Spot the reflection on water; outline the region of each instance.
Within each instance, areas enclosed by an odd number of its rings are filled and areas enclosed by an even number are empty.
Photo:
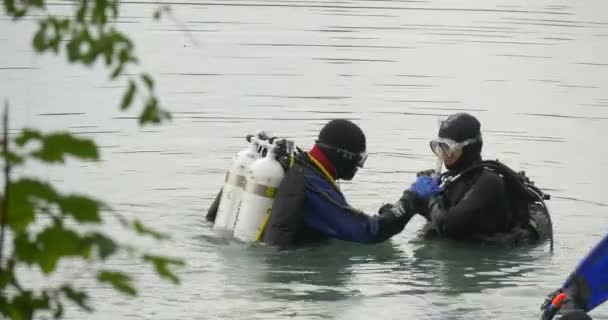
[[[128,216],[135,215],[152,227],[173,232],[174,240],[158,248],[187,259],[180,288],[157,281],[149,270],[128,259],[115,263],[137,274],[142,294],[136,300],[124,299],[103,287],[93,287],[97,312],[86,319],[285,319],[491,319],[536,318],[543,296],[560,284],[587,250],[606,232],[604,191],[608,186],[602,174],[608,167],[602,145],[608,113],[607,71],[608,1],[549,1],[360,0],[354,1],[219,0],[215,1],[170,1],[176,17],[155,23],[147,15],[158,3],[150,1],[126,1],[117,24],[135,38],[143,66],[155,76],[162,100],[173,112],[174,120],[165,126],[141,129],[136,126],[137,114],[115,111],[123,92],[122,83],[108,83],[104,73],[64,66],[56,56],[33,56],[29,37],[36,25],[14,25],[7,17],[0,17],[0,85],[2,97],[11,100],[13,123],[50,129],[66,128],[79,135],[95,138],[102,151],[102,162],[59,168],[31,168],[68,189],[90,190]],[[362,246],[336,241],[324,245],[283,252],[261,245],[247,245],[218,237],[201,218],[219,190],[230,158],[244,147],[244,135],[262,129],[296,141],[303,150],[312,144],[321,126],[330,118],[345,117],[357,121],[367,134],[370,157],[354,181],[341,184],[351,204],[373,214],[382,203],[395,201],[417,172],[435,164],[427,143],[436,133],[438,119],[463,110],[480,118],[484,135],[484,155],[525,171],[543,189],[551,192],[556,238],[555,255],[549,255],[547,246],[509,250],[463,246],[447,242],[426,242],[415,237],[422,220],[416,217],[403,233],[384,244]],[[57,12],[70,12],[72,3],[53,0],[48,6]],[[608,316],[605,307],[594,312],[597,319]],[[70,309],[70,319],[84,318],[79,312]]]

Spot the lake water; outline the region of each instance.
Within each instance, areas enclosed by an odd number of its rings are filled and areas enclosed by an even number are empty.
[[[38,126],[46,130],[65,129],[96,140],[102,151],[101,163],[71,163],[66,167],[28,167],[32,172],[57,183],[64,190],[80,190],[99,197],[126,215],[142,219],[147,224],[172,234],[172,240],[158,245],[145,242],[144,247],[186,259],[188,265],[178,271],[183,283],[177,287],[157,279],[148,266],[129,258],[116,259],[109,265],[135,273],[140,296],[130,299],[86,281],[86,268],[62,271],[60,276],[90,288],[98,313],[87,315],[71,308],[67,317],[71,319],[537,319],[544,296],[559,286],[578,261],[608,230],[605,171],[608,167],[604,149],[608,113],[608,1],[534,1],[498,0],[360,1],[213,0],[171,3],[176,19],[151,20],[155,3],[125,1],[117,27],[133,35],[143,67],[155,77],[162,101],[173,112],[174,120],[164,126],[139,128],[133,118],[138,110],[123,114],[117,110],[124,83],[110,83],[101,68],[87,69],[66,65],[64,57],[36,56],[30,48],[35,23],[14,24],[5,17],[0,20],[0,98],[10,101],[12,126]],[[414,178],[414,172],[434,166],[434,158],[427,143],[437,132],[437,119],[459,111],[471,112],[482,121],[485,157],[503,161],[527,174],[554,197],[549,202],[555,225],[555,252],[550,255],[548,245],[511,251],[473,248],[449,243],[424,243],[415,236],[423,221],[416,217],[403,232],[384,244],[368,246],[337,242],[321,247],[285,252],[218,239],[203,218],[222,182],[231,157],[245,146],[243,137],[260,129],[294,140],[303,149],[309,148],[322,125],[331,118],[344,117],[356,121],[367,134],[370,159],[353,181],[341,185],[351,204],[373,215],[383,203],[395,201]],[[608,318],[608,308],[602,306],[592,313],[597,319]],[[64,1],[49,5],[56,12],[70,12]],[[131,240],[120,228],[110,227],[112,235]]]

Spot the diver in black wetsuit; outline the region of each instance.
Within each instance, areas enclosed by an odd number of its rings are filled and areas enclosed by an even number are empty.
[[[409,212],[413,211],[425,217],[428,222],[424,233],[428,236],[432,235],[457,240],[507,244],[531,243],[546,237],[551,224],[546,222],[548,218],[529,209],[527,203],[522,204],[525,208],[521,210],[513,202],[513,195],[499,172],[483,165],[481,154],[482,147],[481,126],[479,121],[468,113],[458,113],[447,118],[442,124],[437,138],[430,143],[433,152],[442,159],[448,171],[439,177],[431,177],[432,171],[420,175],[410,189],[406,190],[401,199],[403,207]]]

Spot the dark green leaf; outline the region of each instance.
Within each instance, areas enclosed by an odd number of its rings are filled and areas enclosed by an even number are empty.
[[[53,317],[56,319],[60,319],[63,315],[64,311],[63,309],[63,305],[60,303],[62,302],[57,301],[57,303],[55,311],[53,314]]]
[[[19,293],[19,295],[13,297],[13,300],[9,304],[9,310],[12,319],[32,319],[33,314],[37,310],[34,307],[34,298],[31,291],[25,291]]]
[[[38,235],[37,240],[38,244],[41,248],[40,255],[38,259],[38,263],[40,267],[45,274],[49,274],[54,270],[59,259],[66,257],[75,256],[87,257],[89,253],[89,244],[75,232],[65,228],[56,222],[54,225],[45,229]]]
[[[92,39],[88,38],[86,39],[85,39],[81,45],[81,61],[86,65],[90,65],[94,63],[100,51],[99,43]]]
[[[38,30],[35,34],[33,39],[33,43],[32,43],[34,48],[37,52],[41,52],[45,50],[47,48],[47,44],[46,35],[47,25],[45,22],[41,22]]]
[[[102,234],[98,233],[93,233],[86,236],[86,240],[90,246],[97,248],[97,251],[102,260],[110,256],[116,252],[118,248],[117,244],[110,238]]]
[[[10,205],[8,216],[7,223],[11,230],[15,232],[19,232],[24,230],[28,225],[34,221],[35,217],[34,210],[34,206],[27,202],[14,203],[12,196],[9,201],[9,207]]]
[[[121,64],[120,64],[112,71],[111,76],[110,74],[111,79],[115,79],[122,73],[123,69],[123,65]]]
[[[8,313],[11,315],[10,318],[15,319],[33,319],[33,315],[38,313],[38,311],[43,311],[50,310],[50,299],[48,293],[44,290],[40,296],[35,295],[33,292],[28,290],[29,291],[22,291],[17,294],[8,305]]]
[[[70,22],[71,21],[67,19],[59,20],[55,18],[49,18],[50,23],[53,25],[54,35],[49,41],[48,45],[52,48],[55,53],[57,53],[59,49],[59,45],[65,33],[69,27]]]
[[[80,47],[81,39],[73,36],[72,39],[67,42],[66,46],[66,50],[68,54],[68,61],[72,63],[78,61],[80,58],[80,53],[79,49]]]
[[[0,289],[3,289],[14,280],[14,266],[15,264],[13,259],[9,258],[6,264],[6,267],[0,268]]]
[[[163,109],[159,109],[159,115],[161,119],[168,120],[172,119],[171,113]]]
[[[43,182],[28,178],[21,178],[11,183],[11,189],[12,193],[11,197],[19,198],[26,195],[30,197],[34,197],[45,200],[51,202],[56,202],[59,196],[56,190],[49,184]]]
[[[15,250],[15,254],[16,258],[30,265],[36,263],[37,260],[40,254],[39,250],[35,242],[30,241],[27,233],[21,233],[13,239]]]
[[[133,296],[137,295],[137,291],[135,289],[131,284],[131,278],[127,275],[123,273],[119,272],[105,271],[100,271],[97,276],[97,280],[103,283],[107,283],[113,286],[116,290],[125,294]]]
[[[7,13],[12,14],[15,12],[15,5],[14,0],[4,0],[3,2],[5,9]]]
[[[79,7],[78,5],[78,9],[76,13],[76,20],[79,22],[84,22],[85,17],[87,12],[89,0],[80,0],[82,1],[78,1]]]
[[[43,7],[44,5],[44,0],[30,0],[29,3],[37,7]]]
[[[114,0],[111,0],[108,6],[112,14],[112,16],[115,20],[118,16],[118,1]]]
[[[76,137],[68,133],[63,132],[53,133],[45,135],[36,130],[24,129],[19,136],[15,137],[15,143],[19,146],[23,146],[32,140],[42,142],[42,147],[37,151],[33,152],[33,156],[45,162],[64,162],[64,155],[68,154],[77,158],[97,160],[99,156],[97,148],[93,140]]]
[[[105,13],[107,6],[108,5],[106,0],[95,0],[95,4],[93,10],[93,23],[104,25],[107,21],[106,13]]]
[[[29,129],[23,129],[19,135],[14,140],[17,145],[22,147],[23,146],[27,143],[32,140],[41,140],[43,135],[38,131],[37,130]]]
[[[10,317],[10,306],[6,296],[5,295],[1,295],[3,296],[0,296],[0,315],[5,316],[1,319],[9,319]]]
[[[160,117],[158,111],[159,111],[158,106],[158,102],[156,98],[152,97],[150,98],[149,98],[144,108],[144,109],[139,118],[139,123],[142,124],[153,123],[155,124],[160,123]]]
[[[68,195],[70,196],[63,197],[59,199],[59,205],[63,213],[71,215],[76,221],[83,223],[91,222],[96,223],[101,222],[101,218],[99,214],[99,210],[100,204],[98,201],[83,196],[75,195]]]
[[[21,156],[15,153],[9,151],[6,155],[6,160],[13,166],[15,166],[20,165],[24,163],[24,158]]]
[[[57,198],[57,194],[50,185],[35,180],[24,178],[13,182],[10,185],[11,194],[9,200],[9,209],[7,221],[10,228],[15,232],[20,232],[26,228],[30,223],[34,221],[35,215],[34,210],[36,202],[36,199],[54,202]]]
[[[129,85],[127,90],[123,97],[120,109],[122,110],[126,110],[131,105],[136,91],[136,86],[133,80],[129,81]]]
[[[178,284],[180,282],[178,277],[169,270],[169,265],[174,265],[183,266],[184,262],[180,260],[176,259],[159,256],[145,254],[142,259],[153,264],[158,275],[163,278],[171,280],[174,284]]]
[[[43,144],[42,148],[31,155],[45,162],[64,162],[64,155],[70,155],[82,159],[98,160],[99,157],[97,148],[93,140],[82,138],[78,138],[68,133],[54,133],[44,136],[42,140]]]
[[[124,48],[120,50],[118,54],[119,61],[121,65],[127,63],[131,55],[131,48]]]
[[[136,220],[133,221],[133,227],[136,232],[141,235],[149,235],[153,237],[158,240],[166,239],[169,237],[166,235],[158,232],[144,226],[140,221],[136,219]]]
[[[92,312],[93,310],[88,304],[89,297],[86,293],[86,292],[74,290],[71,286],[67,285],[63,285],[60,289],[68,299],[75,303],[82,309],[89,312]]]
[[[13,18],[18,19],[23,17],[27,12],[27,7],[25,8],[17,8],[16,4],[14,0],[3,0],[7,13],[9,13]]]
[[[147,87],[151,90],[153,90],[154,86],[154,82],[152,78],[147,74],[142,74],[141,77],[142,79],[145,83]]]
[[[106,38],[101,39],[99,40],[103,43],[100,43],[100,50],[103,54],[105,61],[106,65],[109,66],[111,65],[113,61],[114,43],[108,37],[104,37]]]

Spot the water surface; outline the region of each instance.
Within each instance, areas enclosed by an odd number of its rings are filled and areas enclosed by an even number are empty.
[[[133,300],[86,281],[84,269],[67,270],[60,275],[88,287],[94,294],[97,313],[85,316],[70,308],[69,319],[372,319],[535,319],[544,296],[558,286],[588,249],[608,231],[605,173],[608,164],[603,149],[608,113],[608,45],[608,3],[601,1],[433,1],[288,1],[171,1],[177,20],[165,19],[156,24],[150,17],[156,3],[151,1],[126,1],[117,25],[135,38],[142,65],[156,77],[159,93],[174,115],[174,122],[160,127],[138,128],[134,119],[138,110],[126,113],[116,111],[124,83],[110,83],[100,68],[89,70],[66,65],[60,57],[34,55],[29,43],[35,23],[14,25],[7,17],[0,18],[0,96],[11,101],[13,126],[39,126],[46,130],[66,128],[83,136],[95,138],[102,150],[101,163],[73,163],[66,167],[40,168],[32,165],[31,170],[57,183],[63,190],[84,190],[101,197],[128,216],[137,216],[147,224],[172,233],[172,241],[162,244],[142,243],[146,247],[185,258],[189,265],[181,271],[182,286],[176,287],[156,279],[149,268],[128,257],[115,260],[112,265],[135,273],[142,293]],[[244,146],[244,136],[261,128],[294,140],[305,150],[311,145],[320,127],[331,118],[344,117],[358,122],[367,134],[370,158],[355,180],[341,185],[352,205],[374,214],[382,203],[395,201],[414,178],[413,172],[434,166],[427,141],[436,134],[437,119],[464,110],[480,118],[484,135],[484,155],[528,172],[538,185],[550,192],[556,235],[555,254],[548,254],[548,245],[509,251],[467,247],[441,242],[424,243],[415,237],[423,219],[415,218],[405,231],[388,242],[367,247],[338,241],[325,246],[285,252],[218,239],[202,218],[222,183],[230,158]],[[50,7],[58,12],[69,12],[69,3],[55,0]],[[594,314],[597,319],[608,318],[608,309],[600,307]],[[109,228],[118,238],[131,239],[120,228]]]

